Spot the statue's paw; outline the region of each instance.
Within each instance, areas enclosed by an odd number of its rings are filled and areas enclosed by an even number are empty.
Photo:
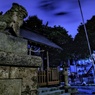
[[[10,35],[12,34],[8,31],[10,30],[5,30],[4,33],[8,35]]]

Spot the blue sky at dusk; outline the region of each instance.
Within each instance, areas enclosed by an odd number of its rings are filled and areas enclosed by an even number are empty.
[[[58,26],[59,25],[65,28],[68,32],[70,34],[74,37],[76,35],[78,26],[79,26],[82,21],[82,20],[79,7],[78,2],[78,0],[1,0],[0,3],[0,11],[4,11],[2,12],[4,13],[11,8],[13,2],[17,3],[25,7],[28,12],[28,16],[32,16],[36,15],[42,20],[43,20],[44,25],[48,20],[49,26],[54,26],[54,25]],[[95,16],[95,0],[80,0],[82,8],[85,21],[91,19],[94,14]]]

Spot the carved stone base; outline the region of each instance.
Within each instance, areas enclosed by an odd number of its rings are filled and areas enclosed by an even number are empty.
[[[6,35],[6,34],[0,32],[0,51],[11,52],[17,54],[19,54],[24,55],[22,54],[26,55],[27,53],[27,40],[17,37],[15,37],[10,35]]]
[[[37,67],[41,66],[42,62],[42,61],[41,57],[34,56],[26,55],[21,55],[12,53],[8,53],[6,52],[0,51],[0,65],[7,66],[5,65],[16,66],[20,66],[27,67],[25,66],[30,67]]]

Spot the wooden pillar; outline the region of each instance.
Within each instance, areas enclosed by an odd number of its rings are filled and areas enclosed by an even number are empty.
[[[49,70],[49,54],[47,50],[47,70]]]
[[[49,68],[49,56],[48,51],[46,52],[47,56],[47,68],[46,72],[47,76],[47,86],[49,82],[49,72],[48,74]]]
[[[41,55],[42,59],[41,70],[42,72],[44,69],[44,63],[43,59],[44,61],[43,53],[43,51]]]

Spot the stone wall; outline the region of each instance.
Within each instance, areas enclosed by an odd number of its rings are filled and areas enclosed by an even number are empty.
[[[38,67],[40,67],[42,63],[42,61],[41,57],[27,55],[27,40],[21,38],[15,37],[9,35],[3,34],[5,33],[0,33],[0,95],[37,95],[37,86],[38,88],[37,80],[38,76],[37,78]],[[12,87],[12,91],[11,89]]]
[[[19,91],[18,88],[18,86],[20,85],[17,85],[17,81],[23,86],[21,88],[19,86],[19,90],[20,89],[22,94],[20,94],[19,95],[27,95],[27,94],[32,95],[37,95],[37,86],[38,88],[37,83],[37,77],[38,79],[37,74],[37,68],[22,67],[14,67],[4,66],[0,66],[0,83],[6,83],[6,86],[4,87],[8,87],[9,85],[9,81],[13,83],[13,80],[14,82],[13,87],[18,89],[15,89],[15,90]],[[2,91],[2,93],[0,91],[1,94],[0,95],[4,95],[2,94],[5,93],[6,92],[3,86],[2,85],[2,88],[0,84],[0,89],[1,87],[4,91]],[[10,93],[12,92],[7,91]],[[19,94],[17,94],[14,95],[18,95]],[[5,89],[8,90],[10,89]],[[14,80],[15,78],[16,80]],[[6,93],[5,95],[7,95]]]
[[[0,95],[21,95],[21,79],[0,79]]]

